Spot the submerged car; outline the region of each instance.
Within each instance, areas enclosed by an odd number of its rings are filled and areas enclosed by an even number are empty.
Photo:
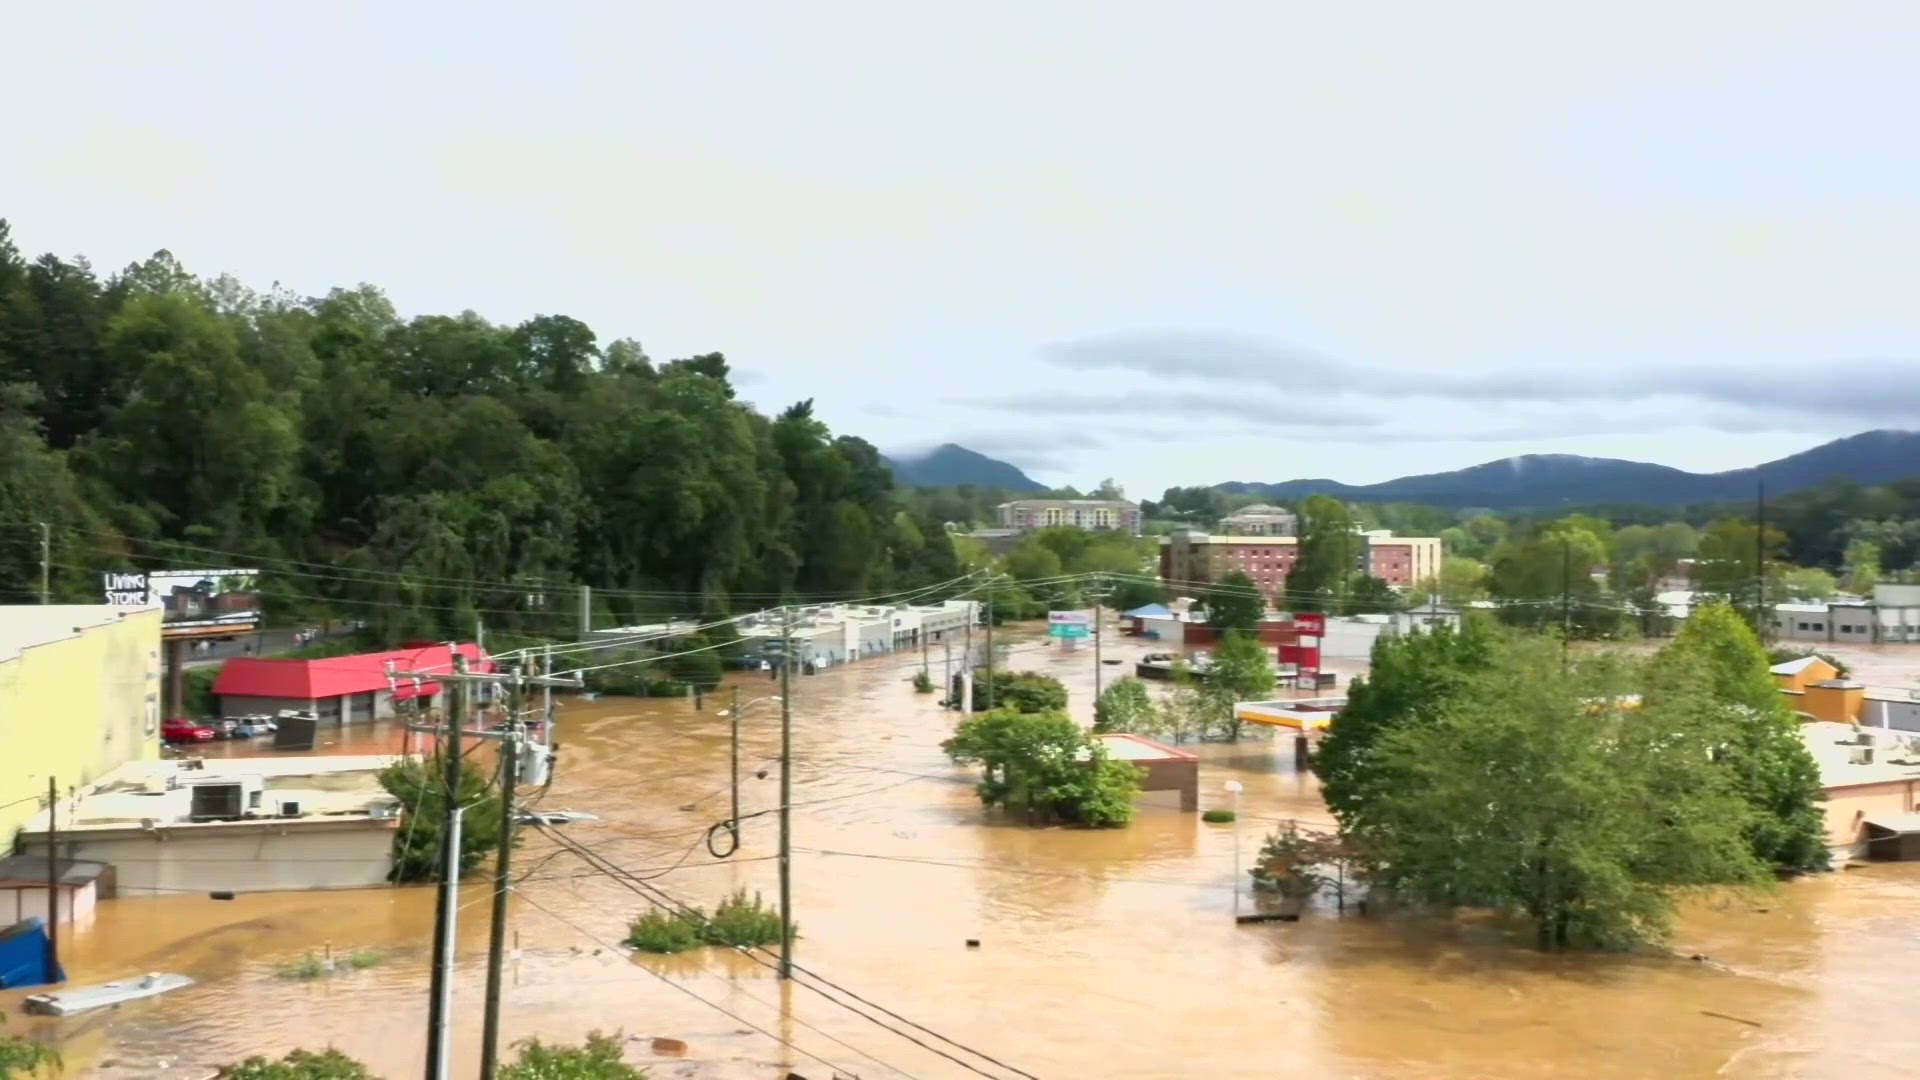
[[[216,738],[217,733],[215,729],[200,722],[185,718],[168,718],[161,723],[161,736],[164,741],[171,743],[189,743],[211,741]]]

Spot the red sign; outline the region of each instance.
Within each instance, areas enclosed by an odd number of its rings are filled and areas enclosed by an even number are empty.
[[[1325,633],[1325,615],[1318,613],[1295,613],[1292,617],[1293,624],[1299,633],[1317,637],[1323,637]]]

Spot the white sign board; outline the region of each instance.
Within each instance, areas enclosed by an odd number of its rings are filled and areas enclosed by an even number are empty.
[[[104,599],[109,605],[137,607],[155,605],[163,607],[163,630],[255,625],[260,621],[260,605],[256,571],[237,569],[111,573],[103,574]]]

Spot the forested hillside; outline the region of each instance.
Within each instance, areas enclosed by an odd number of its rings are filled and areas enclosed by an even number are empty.
[[[102,569],[259,566],[272,603],[286,615],[367,619],[388,639],[469,632],[477,615],[492,625],[540,632],[574,625],[576,582],[593,584],[607,621],[749,609],[789,596],[855,596],[943,581],[960,572],[940,521],[897,500],[888,467],[866,441],[828,431],[804,401],[771,418],[736,400],[721,353],[655,363],[634,339],[607,340],[567,315],[540,315],[512,327],[468,313],[402,318],[379,289],[362,284],[313,299],[190,274],[165,252],[104,277],[82,260],[23,257],[0,221],[0,602],[29,601],[39,588],[40,522],[50,526],[55,599],[97,602]]]

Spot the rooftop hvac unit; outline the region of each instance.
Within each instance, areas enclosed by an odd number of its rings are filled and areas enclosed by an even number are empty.
[[[1850,752],[1849,763],[1855,765],[1868,765],[1873,763],[1874,751],[1872,747],[1856,747]]]
[[[238,782],[228,783],[206,783],[194,785],[191,794],[189,820],[197,822],[241,819],[244,815],[246,797],[243,785]]]

